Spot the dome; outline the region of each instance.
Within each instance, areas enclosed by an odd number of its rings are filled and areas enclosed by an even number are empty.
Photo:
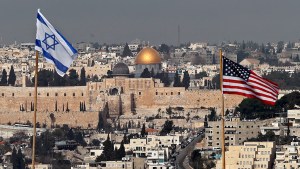
[[[151,64],[159,64],[161,63],[161,59],[158,52],[155,49],[148,47],[143,49],[138,53],[138,54],[135,60],[135,64],[140,64],[144,65]]]
[[[123,63],[117,63],[114,67],[112,71],[113,73],[111,74],[116,75],[129,75],[129,69],[127,65]]]

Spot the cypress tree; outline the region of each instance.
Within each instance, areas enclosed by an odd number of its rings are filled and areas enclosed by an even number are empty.
[[[68,141],[69,140],[74,140],[74,133],[72,129],[70,129],[67,134]]]
[[[98,131],[101,131],[101,129],[104,129],[104,120],[102,116],[102,114],[103,113],[99,112],[98,117],[98,123],[97,127]]]
[[[188,89],[190,85],[190,77],[188,72],[186,70],[184,73],[184,77],[183,78],[182,83],[186,90],[187,89]]]
[[[5,69],[3,69],[2,74],[1,80],[0,83],[1,86],[6,86],[7,84],[7,73]]]
[[[153,78],[155,76],[154,69],[152,67],[150,74],[151,77]]]
[[[117,152],[118,152],[117,155],[117,160],[122,160],[122,157],[125,157],[126,154],[124,145],[124,141],[122,141],[120,146]]]
[[[123,54],[122,52],[122,57],[131,56],[133,56],[132,52],[129,47],[127,43],[126,43],[124,47]]]
[[[14,86],[15,85],[16,77],[13,66],[11,64],[11,67],[8,80],[8,84],[12,86]]]
[[[141,132],[141,136],[144,137],[145,137],[146,133],[145,127],[145,123],[144,122],[142,128]]]
[[[23,157],[23,153],[22,155],[21,149],[19,149],[17,155],[17,168],[20,169],[25,169],[25,163]]]
[[[84,101],[83,106],[83,111],[86,111],[86,106]]]
[[[55,103],[55,111],[57,111],[58,110],[57,105],[57,100]]]
[[[82,86],[85,86],[86,84],[86,79],[84,66],[81,70],[80,76],[80,80],[79,84]]]
[[[143,78],[150,78],[151,77],[151,73],[149,72],[148,68],[145,68],[141,74],[140,77]]]
[[[13,165],[13,168],[15,169],[17,166],[17,152],[14,146],[10,160],[10,161]]]
[[[180,78],[177,70],[174,77],[174,80],[173,87],[180,87],[181,85]]]

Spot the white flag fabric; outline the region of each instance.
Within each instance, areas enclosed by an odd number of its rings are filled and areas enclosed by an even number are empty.
[[[63,35],[58,32],[48,21],[42,14],[38,9],[37,16],[37,24],[36,22],[37,27],[35,47],[35,50],[41,52],[48,62],[53,63],[55,66],[57,72],[60,76],[64,76],[74,59],[76,59],[78,53],[76,49],[63,37]]]

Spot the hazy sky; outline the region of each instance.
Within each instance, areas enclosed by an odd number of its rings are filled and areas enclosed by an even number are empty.
[[[36,29],[35,25],[36,19],[36,12],[38,7],[52,25],[58,29],[71,42],[87,41],[105,43],[112,43],[129,42],[137,38],[148,41],[153,44],[167,43],[168,44],[177,44],[177,28],[180,24],[181,36],[181,42],[188,42],[207,41],[212,43],[227,40],[235,41],[250,40],[261,42],[285,40],[297,41],[300,37],[300,16],[299,14],[300,0],[200,0],[0,0],[0,37],[2,37],[2,43],[21,42],[34,42]]]

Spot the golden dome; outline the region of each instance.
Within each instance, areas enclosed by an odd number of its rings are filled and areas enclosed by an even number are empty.
[[[147,48],[142,49],[138,54],[135,60],[135,64],[159,64],[161,63],[161,59],[158,52],[154,49],[149,47],[145,47]]]

